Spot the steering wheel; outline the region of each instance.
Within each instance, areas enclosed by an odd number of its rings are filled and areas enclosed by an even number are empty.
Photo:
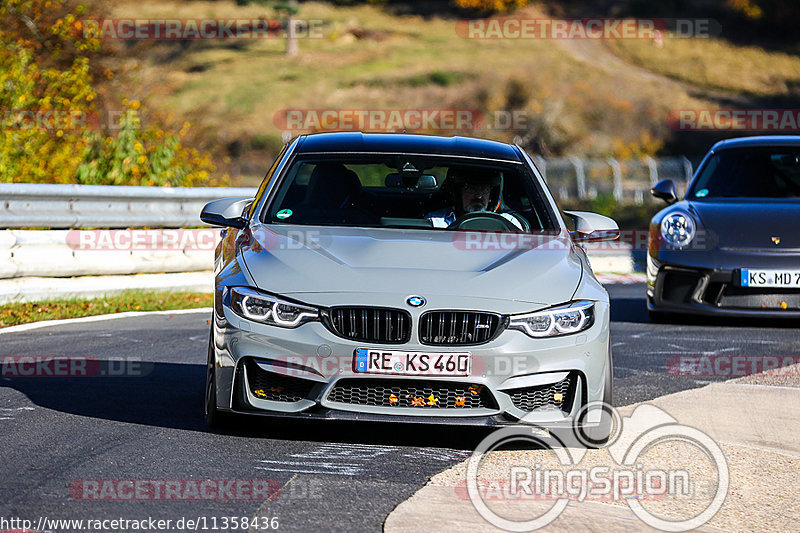
[[[495,231],[508,231],[517,233],[521,230],[509,220],[497,213],[486,211],[479,211],[460,216],[446,228],[449,230],[472,230]]]

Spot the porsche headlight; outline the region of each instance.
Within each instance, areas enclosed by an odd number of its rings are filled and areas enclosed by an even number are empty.
[[[583,300],[531,313],[510,316],[509,329],[517,329],[532,337],[551,337],[571,334],[586,330],[594,324],[594,302]]]
[[[287,328],[293,328],[310,321],[317,320],[320,312],[315,308],[290,302],[268,295],[247,287],[233,287],[231,291],[231,306],[236,313],[250,320],[256,321],[271,325]]]
[[[677,211],[668,214],[662,220],[660,226],[661,235],[665,242],[676,247],[683,247],[689,244],[695,236],[696,230],[696,225],[691,216],[686,213]]]

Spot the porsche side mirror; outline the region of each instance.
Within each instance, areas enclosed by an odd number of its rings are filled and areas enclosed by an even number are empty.
[[[658,181],[651,189],[651,194],[655,197],[663,200],[670,204],[678,201],[675,183],[669,179]]]
[[[620,235],[620,231],[616,222],[612,219],[595,213],[576,211],[565,211],[566,215],[573,219],[576,230],[569,232],[574,242],[587,242],[608,241],[617,239]]]
[[[247,225],[247,220],[244,215],[245,209],[253,202],[253,198],[225,198],[213,201],[208,203],[204,206],[200,215],[200,219],[204,222],[211,225],[236,228],[241,229]]]

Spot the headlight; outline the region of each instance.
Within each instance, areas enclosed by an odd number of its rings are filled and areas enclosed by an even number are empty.
[[[692,218],[688,214],[681,212],[672,212],[664,217],[660,225],[661,234],[664,241],[673,246],[678,247],[682,247],[687,245],[691,242],[695,235],[696,226]]]
[[[586,330],[594,324],[594,302],[582,300],[568,304],[522,315],[514,315],[510,317],[509,328],[520,330],[532,337],[551,337],[571,334]]]
[[[318,319],[319,311],[315,308],[286,301],[246,287],[233,287],[231,291],[231,306],[236,313],[248,319],[271,325],[287,328],[294,328],[304,323]]]

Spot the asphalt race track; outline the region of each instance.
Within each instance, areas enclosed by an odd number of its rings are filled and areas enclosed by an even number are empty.
[[[208,316],[202,313],[159,315],[70,324],[0,335],[0,356],[86,355],[98,360],[96,377],[75,378],[4,376],[0,382],[0,516],[32,520],[34,530],[40,517],[51,519],[172,519],[204,519],[196,529],[209,531],[240,528],[222,528],[224,517],[277,517],[280,531],[317,531],[322,530],[377,531],[392,508],[413,494],[432,475],[466,457],[485,432],[402,425],[299,424],[247,422],[238,430],[218,435],[205,431],[202,409]],[[648,323],[641,284],[609,286],[612,297],[612,337],[617,405],[624,405],[707,384],[709,378],[675,376],[666,370],[669,358],[682,355],[800,355],[795,325],[745,321],[690,321],[668,325]],[[218,487],[239,480],[274,480],[270,486],[283,488],[270,502],[253,498],[234,501],[224,489],[214,493],[212,498],[193,498],[188,491],[169,499],[146,496],[127,498],[132,492],[122,490],[120,480],[143,480],[154,485],[180,479],[181,491],[190,485],[187,480],[215,479]],[[96,501],[86,498],[86,480],[112,480],[114,501]],[[142,360],[135,369],[121,362]]]

